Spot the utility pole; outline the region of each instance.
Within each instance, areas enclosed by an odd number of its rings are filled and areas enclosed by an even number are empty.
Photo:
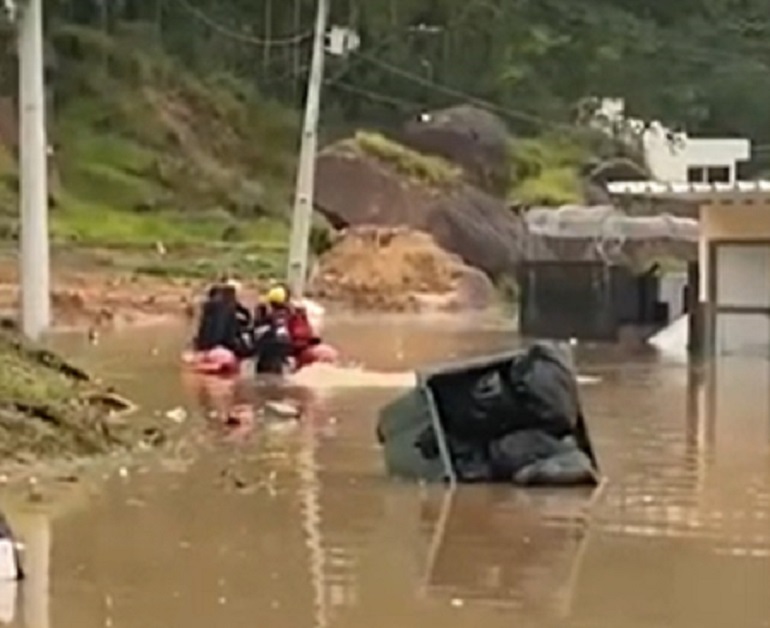
[[[329,13],[329,0],[318,0],[316,21],[310,72],[308,84],[294,202],[287,277],[293,295],[300,298],[304,293],[307,274],[310,235],[312,221],[315,180],[315,164],[317,153],[317,141],[321,91],[323,83],[326,32]]]
[[[19,110],[20,122],[19,145],[20,180],[21,230],[20,275],[22,331],[29,338],[36,341],[49,328],[51,320],[48,216],[48,195],[47,166],[48,156],[46,130],[46,104],[44,80],[43,9],[43,0],[26,0],[19,13],[18,43],[19,69]]]

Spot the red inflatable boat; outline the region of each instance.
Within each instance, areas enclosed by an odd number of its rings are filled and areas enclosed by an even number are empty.
[[[226,377],[239,375],[242,361],[231,351],[221,346],[208,351],[188,351],[183,354],[182,361],[189,368],[196,373]],[[316,363],[334,364],[338,361],[339,355],[336,349],[323,343],[309,347],[298,356],[295,370],[299,370]]]
[[[317,363],[333,364],[337,363],[339,359],[339,355],[337,350],[331,346],[323,343],[308,347],[297,358],[296,370],[299,370],[310,365]]]
[[[183,363],[194,372],[202,374],[225,376],[232,376],[237,375],[240,371],[241,362],[234,353],[227,349],[222,347],[217,347],[208,351],[189,351],[184,353],[182,357]]]

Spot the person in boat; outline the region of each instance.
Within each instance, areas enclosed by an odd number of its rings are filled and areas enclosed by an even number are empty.
[[[253,343],[251,339],[251,315],[238,301],[237,286],[228,282],[223,284],[216,284],[209,289],[206,300],[202,306],[198,329],[193,342],[195,352],[207,352],[217,348],[225,348],[241,359],[249,357],[253,352]]]
[[[254,321],[250,310],[240,300],[240,296],[242,289],[241,283],[234,279],[230,279],[226,281],[223,295],[226,301],[232,303],[235,309],[235,315],[238,333],[238,357],[242,359],[252,357],[254,353],[254,335],[253,331]]]
[[[267,292],[262,300],[257,306],[254,319],[255,355],[255,369],[257,373],[265,373],[282,374],[293,368],[293,344],[289,329],[290,309],[289,292],[284,286],[275,285]]]
[[[259,305],[254,319],[268,321],[278,316],[285,322],[292,345],[292,357],[300,363],[308,348],[319,345],[321,341],[310,320],[306,308],[293,300],[290,289],[285,284],[275,284],[265,296],[264,302]]]

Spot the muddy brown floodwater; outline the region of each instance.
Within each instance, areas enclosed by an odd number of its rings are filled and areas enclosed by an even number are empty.
[[[226,390],[200,390],[180,376],[177,360],[184,333],[173,329],[148,329],[106,337],[94,348],[78,337],[60,339],[67,351],[103,373],[152,412],[184,407],[185,435],[180,443],[106,480],[102,490],[52,521],[42,512],[11,513],[27,544],[30,580],[25,584],[16,625],[32,628],[236,628],[263,625],[273,628],[383,628],[551,626],[613,628],[770,627],[770,362],[729,360],[698,372],[660,362],[654,356],[592,350],[579,352],[580,372],[598,375],[602,381],[583,389],[586,411],[601,464],[610,481],[587,522],[579,517],[588,500],[584,494],[477,487],[453,493],[395,482],[384,479],[373,433],[377,411],[416,364],[514,346],[513,334],[500,325],[358,319],[331,325],[327,335],[365,368],[397,374],[381,380],[355,371],[281,393],[244,384],[236,393],[245,408],[268,396],[292,395],[307,407],[307,419],[299,426],[273,419],[232,430],[200,408],[225,403]]]

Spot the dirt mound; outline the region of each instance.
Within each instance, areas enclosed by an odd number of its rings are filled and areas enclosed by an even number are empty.
[[[321,258],[313,292],[318,297],[345,304],[359,310],[402,311],[453,310],[488,307],[494,296],[494,289],[489,279],[480,272],[468,267],[457,257],[446,252],[426,233],[400,228],[361,227],[347,231],[335,245]]]
[[[503,201],[465,183],[448,180],[446,185],[436,185],[415,176],[405,176],[404,171],[418,172],[425,169],[409,168],[409,164],[398,165],[383,160],[381,156],[368,153],[363,149],[347,143],[326,149],[318,159],[316,194],[316,207],[336,229],[367,225],[389,227],[404,227],[429,233],[442,248],[461,257],[465,263],[481,270],[494,279],[512,274],[521,256],[523,230],[521,222]],[[409,153],[393,151],[402,161],[409,159]]]

